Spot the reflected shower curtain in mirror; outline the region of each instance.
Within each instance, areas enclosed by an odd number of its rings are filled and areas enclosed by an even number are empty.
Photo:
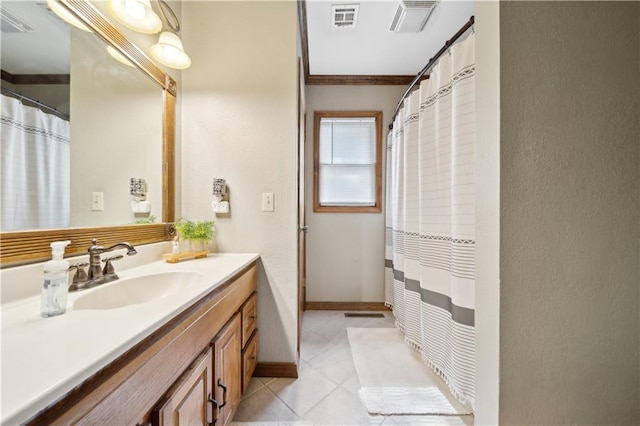
[[[33,107],[25,106],[17,99],[2,95],[1,102],[1,189],[1,218],[0,227],[2,231],[69,227],[70,207],[70,127],[69,122]]]
[[[474,321],[475,275],[475,87],[474,37],[472,33],[442,56],[433,68],[429,79],[421,81],[420,88],[407,97],[393,124],[393,131],[389,134],[387,150],[387,175],[385,271],[385,302],[393,308],[397,326],[405,333],[406,340],[419,350],[427,364],[444,379],[453,393],[462,401],[474,407],[475,332]]]

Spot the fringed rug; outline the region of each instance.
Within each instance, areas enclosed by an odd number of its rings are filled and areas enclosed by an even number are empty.
[[[347,332],[354,362],[361,386],[360,394],[368,412],[372,414],[393,415],[470,415],[472,411],[460,403],[451,395],[442,379],[432,372],[422,359],[420,353],[406,344],[402,332],[394,328],[348,328]]]

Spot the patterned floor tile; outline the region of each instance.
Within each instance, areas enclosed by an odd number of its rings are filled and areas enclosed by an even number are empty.
[[[299,418],[289,407],[265,386],[253,394],[242,400],[234,417],[234,421],[238,422],[273,421],[293,421]]]
[[[308,360],[309,365],[337,384],[340,384],[356,374],[356,371],[348,341],[343,341],[335,345],[328,350],[322,352]]]
[[[372,416],[367,413],[360,400],[344,389],[338,388],[312,408],[308,413],[303,416],[304,420],[312,421],[314,425],[323,425],[327,426],[336,425],[378,425],[385,419],[380,416]]]
[[[394,327],[395,319],[391,312],[385,310],[383,318],[345,318],[343,311],[307,311],[303,314],[299,374],[299,379],[273,378],[253,378],[236,414],[233,422],[255,422],[244,426],[285,426],[301,424],[320,426],[342,425],[469,426],[473,425],[473,416],[373,416],[368,414],[359,396],[360,383],[354,366],[346,331],[347,327]]]
[[[335,389],[337,385],[304,362],[302,362],[299,371],[299,375],[298,379],[279,378],[269,383],[267,387],[300,417]]]

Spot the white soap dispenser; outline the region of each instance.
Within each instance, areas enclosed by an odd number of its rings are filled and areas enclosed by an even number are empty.
[[[68,288],[68,276],[69,262],[63,259],[65,248],[71,241],[59,241],[51,243],[52,253],[52,259],[44,264],[44,278],[41,301],[41,316],[45,318],[62,314],[66,312]]]

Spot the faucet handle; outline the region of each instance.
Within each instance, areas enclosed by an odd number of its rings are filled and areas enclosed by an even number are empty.
[[[87,271],[83,268],[88,267],[89,263],[76,263],[78,264],[71,265],[68,270],[70,271],[75,269],[75,273],[73,278],[72,283],[68,290],[72,291],[78,290],[86,285],[88,281]]]
[[[103,275],[110,275],[115,276],[114,280],[118,278],[116,274],[115,275],[115,270],[112,264],[112,261],[116,261],[122,259],[124,255],[114,255],[116,256],[111,256],[106,258],[101,261],[105,263],[105,265],[103,269]]]

